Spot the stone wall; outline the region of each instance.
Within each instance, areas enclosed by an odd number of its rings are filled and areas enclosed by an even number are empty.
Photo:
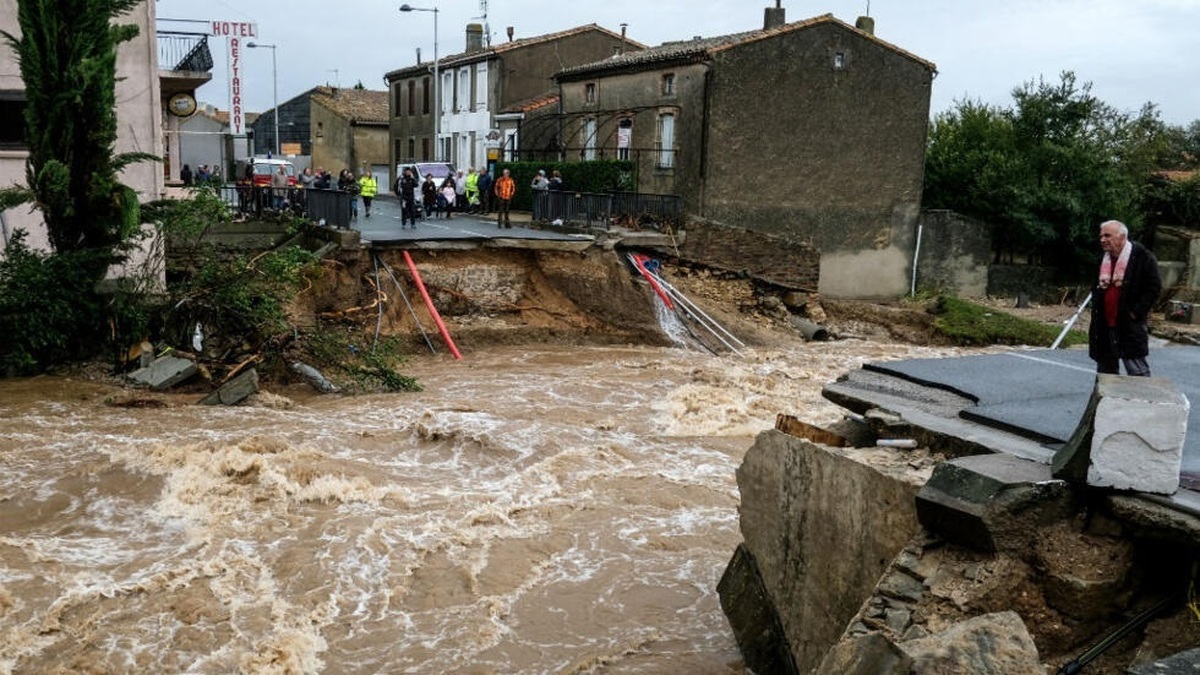
[[[916,267],[916,286],[919,290],[953,293],[962,297],[981,297],[987,294],[988,277],[987,266],[991,258],[991,241],[988,227],[985,223],[948,210],[927,210],[922,213],[920,220],[921,233],[920,250]]]
[[[745,550],[753,559],[766,601],[774,608],[797,672],[808,672],[818,665],[871,593],[884,569],[919,529],[915,511],[915,494],[926,476],[916,475],[892,453],[873,448],[859,449],[829,448],[773,430],[761,433],[736,473],[741,497],[740,520]],[[745,586],[732,579],[722,579],[722,604],[726,604],[726,589]],[[738,637],[756,632],[735,624],[734,631]],[[745,655],[747,641],[738,639]]]
[[[719,269],[742,273],[752,278],[788,289],[817,292],[821,270],[821,254],[811,245],[773,234],[712,223],[693,222],[688,225],[686,235],[678,247],[648,246],[661,254]]]

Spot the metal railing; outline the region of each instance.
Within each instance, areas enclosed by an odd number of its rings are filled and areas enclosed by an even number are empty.
[[[281,192],[274,188],[267,186],[225,185],[219,189],[220,196],[234,211],[245,216],[261,217],[265,213],[286,213],[305,218],[322,225],[342,229],[349,229],[355,196],[340,190],[311,188],[305,189],[293,187]]]
[[[678,196],[628,192],[594,193],[543,190],[534,194],[532,220],[561,224],[580,225],[597,229],[608,229],[614,224],[637,229],[649,228],[661,229],[663,225],[678,224],[682,217],[682,199]]]
[[[210,72],[213,67],[213,59],[207,43],[207,35],[202,33],[171,31],[157,31],[157,41],[159,66],[167,70],[198,72]]]

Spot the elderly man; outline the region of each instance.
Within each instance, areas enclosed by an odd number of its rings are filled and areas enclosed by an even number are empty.
[[[1155,256],[1140,243],[1129,240],[1127,227],[1119,221],[1109,220],[1100,225],[1100,245],[1104,252],[1100,266],[1098,282],[1092,293],[1092,312],[1089,330],[1089,355],[1097,362],[1097,373],[1119,374],[1119,362],[1124,364],[1126,374],[1133,376],[1150,376],[1150,369],[1146,359],[1148,352],[1148,316],[1161,290],[1161,281]]]

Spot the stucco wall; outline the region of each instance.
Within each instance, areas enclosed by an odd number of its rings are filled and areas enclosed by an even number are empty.
[[[939,292],[951,292],[963,297],[982,297],[988,294],[988,265],[991,259],[991,242],[989,229],[985,223],[947,210],[924,211],[920,216],[921,232],[920,253],[917,262],[916,284],[918,289]]]

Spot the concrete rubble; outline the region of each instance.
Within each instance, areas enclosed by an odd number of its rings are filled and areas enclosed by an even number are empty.
[[[194,361],[176,356],[167,355],[156,358],[150,365],[134,371],[127,376],[132,380],[146,385],[155,390],[164,390],[175,386],[189,379],[198,373],[198,366]]]

